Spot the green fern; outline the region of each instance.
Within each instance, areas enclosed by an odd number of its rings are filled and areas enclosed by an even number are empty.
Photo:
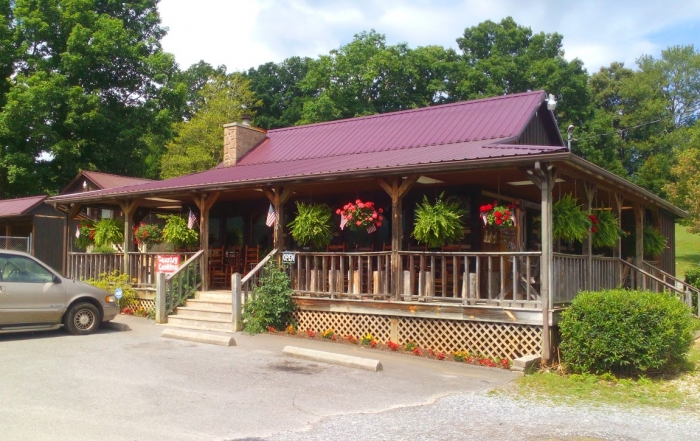
[[[118,219],[108,218],[103,218],[94,225],[95,233],[94,240],[96,247],[103,248],[115,245],[122,246],[124,243],[124,225],[122,221]]]
[[[310,245],[315,248],[322,248],[326,246],[331,242],[332,236],[332,215],[330,207],[324,204],[309,204],[302,202],[296,202],[297,215],[288,225],[291,235],[298,244],[303,246]]]
[[[598,220],[597,228],[597,232],[592,235],[593,247],[598,248],[611,248],[617,245],[620,235],[619,221],[616,215],[610,210],[601,210],[594,212]]]
[[[452,243],[460,241],[464,236],[464,225],[463,221],[464,211],[458,202],[443,199],[444,193],[441,193],[435,204],[430,204],[426,196],[424,194],[422,203],[418,204],[415,213],[415,217],[414,230],[412,235],[418,242],[425,243],[431,248],[443,246],[447,243]]]
[[[554,239],[561,239],[567,241],[582,241],[587,235],[591,225],[591,221],[574,198],[570,194],[566,194],[553,205],[553,235]]]

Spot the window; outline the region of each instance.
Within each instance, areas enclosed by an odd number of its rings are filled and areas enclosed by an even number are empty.
[[[0,255],[0,271],[1,280],[7,282],[30,283],[48,283],[53,281],[53,274],[45,268],[33,260],[22,256],[8,255]]]

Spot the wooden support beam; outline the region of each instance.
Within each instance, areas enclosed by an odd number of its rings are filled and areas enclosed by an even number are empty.
[[[540,189],[541,195],[541,245],[542,253],[540,265],[540,295],[542,303],[543,334],[542,349],[542,359],[548,362],[552,357],[551,349],[549,311],[551,309],[553,296],[551,290],[553,283],[552,263],[553,259],[553,245],[552,210],[553,201],[552,192],[556,180],[557,170],[550,165],[544,164],[537,161],[532,170],[527,170],[527,174],[535,185]]]
[[[220,195],[220,192],[198,194],[193,197],[195,203],[200,213],[200,218],[199,222],[200,230],[200,249],[204,251],[204,265],[201,266],[202,291],[208,291],[209,245],[209,214],[210,210]]]
[[[283,238],[284,230],[284,206],[294,192],[289,188],[278,187],[264,187],[263,191],[272,205],[276,215],[276,221],[274,226],[273,239],[273,247],[277,249],[279,253],[283,250],[284,244]],[[279,254],[279,258],[281,258],[281,254]]]
[[[131,275],[129,253],[131,251],[134,244],[133,229],[134,222],[133,221],[133,216],[136,211],[138,202],[137,198],[132,200],[122,200],[118,202],[124,216],[124,241],[123,245],[124,257],[124,273]]]
[[[69,220],[72,220],[76,218],[80,212],[83,206],[82,207],[82,204],[75,203],[77,204],[72,204],[68,212]]]
[[[620,193],[614,192],[613,194],[618,221],[618,228],[622,231],[622,210],[624,201],[624,197]],[[617,242],[613,250],[613,257],[620,259],[622,258],[622,238],[618,236]],[[623,270],[622,265],[620,262],[618,265],[618,280],[621,285],[623,283],[622,278]]]
[[[397,299],[399,295],[402,274],[400,272],[399,251],[401,251],[403,234],[402,227],[402,202],[403,198],[418,180],[419,175],[411,175],[402,181],[400,178],[394,178],[389,182],[380,178],[377,181],[381,188],[391,197],[392,205],[391,215],[392,217],[392,245],[391,266],[392,270],[391,287],[391,291]]]
[[[593,244],[592,246],[593,233],[589,230],[586,241],[587,261],[587,266],[586,289],[591,291],[592,287],[592,275],[593,269],[592,252]],[[587,208],[589,215],[592,213],[594,198],[597,191],[596,185],[585,180],[584,184],[584,188],[587,200]]]
[[[644,207],[640,202],[635,202],[633,207],[635,218],[635,242],[636,246],[635,253],[635,266],[638,268],[642,268],[643,256],[643,241],[644,219]],[[639,289],[642,287],[642,282],[643,276],[641,272],[637,272],[636,288]]]

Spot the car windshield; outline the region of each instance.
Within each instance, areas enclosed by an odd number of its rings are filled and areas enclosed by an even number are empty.
[[[45,268],[33,260],[23,256],[9,255],[4,255],[0,254],[0,280],[7,282],[42,283],[47,283],[53,281],[53,274]]]

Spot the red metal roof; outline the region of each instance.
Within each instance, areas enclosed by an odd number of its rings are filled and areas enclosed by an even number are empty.
[[[150,179],[124,176],[92,171],[83,171],[82,174],[95,183],[95,184],[103,189],[136,185],[154,181]]]
[[[219,167],[199,173],[127,187],[81,193],[79,197],[84,197],[161,191],[218,184],[229,184],[266,181],[274,179],[337,174],[343,172],[366,171],[477,159],[523,156],[546,153],[567,151],[563,145],[551,146],[515,145],[511,144],[525,128],[545,98],[544,92],[538,91],[485,99],[303,126],[268,131],[266,140],[247,155],[235,167]],[[73,199],[77,194],[53,197],[52,200]]]
[[[473,141],[492,140],[517,137],[531,118],[544,98],[544,92],[538,91],[396,112],[302,126],[267,131],[267,140],[240,161],[238,165],[246,165],[379,152],[403,150],[426,146],[435,146]]]
[[[26,215],[29,211],[44,201],[47,196],[32,196],[34,197],[29,197],[13,199],[0,200],[0,217],[6,217]]]

